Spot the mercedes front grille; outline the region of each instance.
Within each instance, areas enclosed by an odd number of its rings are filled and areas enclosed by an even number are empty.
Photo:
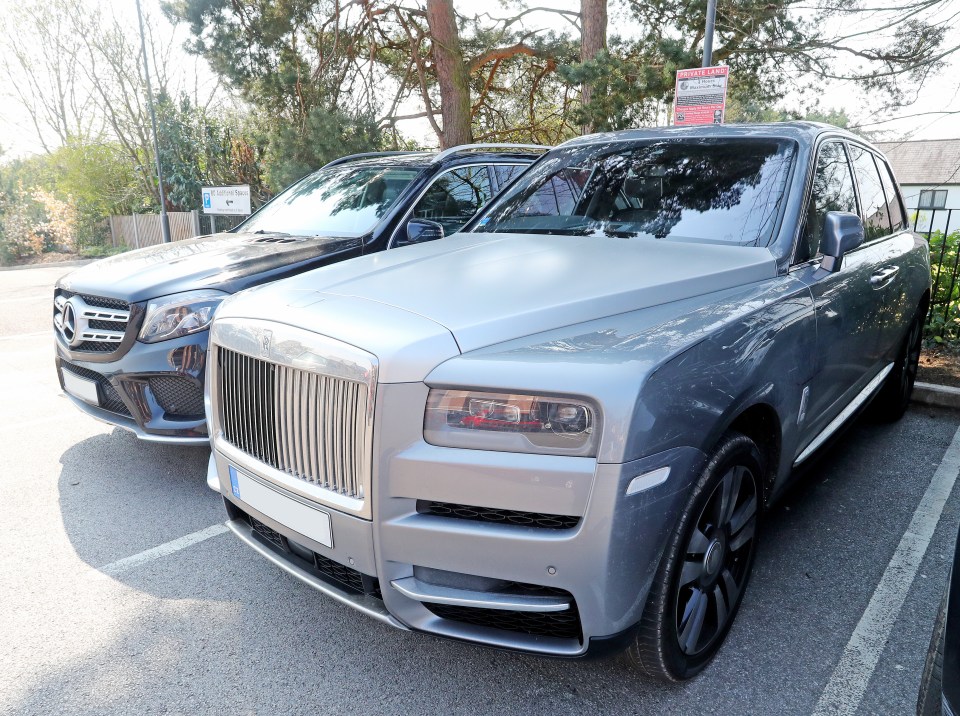
[[[130,306],[122,300],[74,293],[60,289],[55,293],[53,321],[56,330],[73,351],[108,353],[118,350],[124,338],[130,318]]]

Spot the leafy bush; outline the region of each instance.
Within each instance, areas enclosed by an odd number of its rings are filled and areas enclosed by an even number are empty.
[[[932,293],[931,308],[925,329],[925,333],[928,343],[960,346],[960,264],[960,230],[946,235],[939,231],[934,231],[930,236],[930,249],[932,276]]]
[[[43,209],[29,193],[25,192],[21,184],[17,184],[14,190],[2,196],[2,215],[0,215],[0,257],[6,265],[40,253],[44,250],[44,236],[38,232],[38,227],[45,222],[46,217]]]

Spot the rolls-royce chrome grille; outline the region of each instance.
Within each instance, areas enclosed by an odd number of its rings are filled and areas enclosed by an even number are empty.
[[[367,414],[369,396],[367,384],[274,363],[217,346],[217,384],[220,428],[224,439],[235,447],[262,462],[291,476],[346,497],[364,499],[366,474],[370,447]]]

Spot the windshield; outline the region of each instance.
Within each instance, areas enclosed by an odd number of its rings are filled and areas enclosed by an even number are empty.
[[[648,238],[758,246],[767,246],[779,213],[794,152],[794,143],[775,139],[738,139],[657,140],[641,143],[575,146],[557,152],[535,165],[479,220],[475,232],[504,232]]]
[[[358,237],[370,231],[396,201],[403,190],[419,173],[418,169],[342,165],[321,170],[306,177],[288,188],[239,227],[239,231],[291,234],[305,236],[320,235],[338,237]]]

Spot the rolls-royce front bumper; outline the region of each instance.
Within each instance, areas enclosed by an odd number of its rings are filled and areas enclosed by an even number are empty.
[[[245,543],[294,576],[334,598],[394,626],[495,647],[560,657],[578,657],[621,646],[639,622],[666,540],[674,528],[689,487],[704,464],[704,455],[694,448],[678,448],[624,464],[603,464],[592,458],[548,456],[436,447],[423,442],[419,424],[390,419],[425,401],[426,386],[409,384],[378,386],[377,407],[378,428],[370,496],[372,520],[306,499],[272,478],[272,471],[215,435],[207,483],[223,495],[234,533]],[[329,531],[316,532],[309,520],[293,530],[286,505],[292,510],[315,509]],[[232,478],[238,470],[248,487],[256,484],[257,500],[249,500]],[[262,489],[271,490],[265,504]]]

